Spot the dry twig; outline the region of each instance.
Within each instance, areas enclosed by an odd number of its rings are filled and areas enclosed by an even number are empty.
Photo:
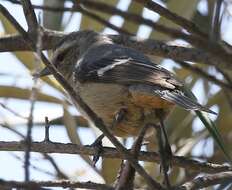
[[[49,153],[72,154],[79,154],[92,156],[96,154],[96,150],[92,147],[88,146],[84,146],[70,143],[64,143],[48,142],[50,143],[42,142],[32,142],[31,147],[31,152]],[[223,165],[206,162],[202,162],[194,160],[189,159],[185,157],[179,156],[173,156],[172,161],[172,165],[184,168],[190,170],[207,173],[214,173],[226,171],[232,171],[231,167],[227,165]],[[11,142],[0,141],[0,151],[25,151],[25,146],[24,142],[17,142],[13,141]],[[160,163],[160,158],[158,153],[154,152],[150,152],[140,151],[138,158],[138,160],[151,162]],[[100,156],[107,158],[114,158],[123,159],[123,155],[114,148],[104,147],[102,152],[101,152]]]
[[[77,182],[68,180],[50,181],[31,181],[27,182],[11,181],[0,180],[0,187],[3,188],[15,188],[32,189],[36,189],[42,187],[54,187],[73,188],[89,189],[104,190],[113,190],[114,188],[104,184],[100,184],[91,182]]]

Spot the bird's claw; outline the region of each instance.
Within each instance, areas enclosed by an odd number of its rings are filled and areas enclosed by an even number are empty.
[[[104,137],[103,133],[102,135],[99,136],[90,146],[90,147],[94,147],[96,149],[96,153],[93,157],[92,162],[94,163],[92,163],[95,168],[95,166],[96,164],[99,159],[102,152],[103,151],[102,140]]]

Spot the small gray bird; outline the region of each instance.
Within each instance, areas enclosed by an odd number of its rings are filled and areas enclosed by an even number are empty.
[[[52,58],[52,62],[73,88],[82,98],[87,105],[100,117],[109,128],[114,125],[115,118],[117,118],[117,125],[111,129],[116,136],[124,137],[131,136],[136,136],[144,125],[151,123],[158,123],[157,111],[161,111],[164,119],[175,105],[179,106],[187,110],[199,110],[211,113],[214,113],[187,96],[184,92],[182,83],[169,71],[154,63],[147,57],[137,50],[113,43],[113,41],[105,35],[100,34],[93,31],[80,31],[72,33],[61,40],[56,47]],[[44,76],[51,73],[45,68],[38,76]],[[79,109],[88,120],[88,116]]]

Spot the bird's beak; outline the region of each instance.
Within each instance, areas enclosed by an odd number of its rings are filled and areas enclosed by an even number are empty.
[[[53,74],[49,71],[48,67],[45,67],[44,69],[37,73],[33,74],[33,77],[38,78],[47,76]]]

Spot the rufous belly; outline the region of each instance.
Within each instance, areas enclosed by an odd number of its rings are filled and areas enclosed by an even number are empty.
[[[130,90],[128,86],[120,85],[116,84],[100,83],[83,83],[76,88],[78,92],[83,99],[86,104],[96,113],[113,132],[117,136],[123,137],[132,136],[137,136],[139,132],[143,126],[149,123],[155,123],[158,121],[155,115],[155,109],[164,109],[166,114],[168,114],[170,110],[174,105],[149,92],[139,91],[136,87],[136,91]],[[126,110],[124,117],[112,130],[112,124],[114,120],[116,115],[122,108]]]

